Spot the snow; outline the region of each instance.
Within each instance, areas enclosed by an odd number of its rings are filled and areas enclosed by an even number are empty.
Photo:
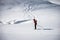
[[[1,26],[0,25],[0,30],[1,40],[59,40],[59,38],[60,34],[58,33],[60,33],[58,28],[54,27],[49,29],[52,29],[50,30],[49,31],[47,27],[46,29],[48,30],[45,30],[45,26],[43,29],[39,26],[37,26],[37,30],[34,30],[34,26],[32,20],[31,21],[19,24],[4,25],[0,24]]]
[[[52,3],[54,3],[60,5],[60,0],[47,0],[50,1]]]
[[[2,36],[0,37],[1,40],[59,40],[60,39],[59,37],[60,37],[60,31],[59,31],[60,30],[59,27],[57,23],[55,23],[56,25],[53,24],[51,25],[50,23],[50,27],[48,23],[43,25],[43,23],[42,24],[41,23],[38,23],[38,25],[37,25],[37,30],[34,30],[34,25],[33,25],[33,21],[25,22],[24,23],[19,23],[19,24],[0,24],[0,36]],[[41,25],[40,24],[41,24]],[[47,26],[46,26],[47,25]]]
[[[60,35],[60,33],[59,29],[60,31],[59,27],[60,29],[59,22],[59,11],[58,11],[55,9],[47,9],[43,10],[40,10],[39,12],[39,10],[35,12],[34,10],[32,13],[33,15],[33,12],[35,16],[36,14],[36,18],[38,21],[37,30],[34,30],[34,28],[33,21],[31,20],[23,23],[15,24],[0,24],[0,39],[3,40],[59,40],[60,38],[59,39]],[[21,20],[16,20],[19,21]],[[38,13],[38,14],[37,15],[37,13]],[[37,16],[38,16],[38,17],[37,18]]]
[[[60,18],[59,17],[60,17],[60,6],[51,7],[51,8],[42,8],[42,9],[37,9],[32,11],[32,10],[28,12],[25,12],[23,11],[24,8],[21,8],[20,6],[16,6],[10,9],[6,9],[1,11],[1,17],[0,18],[1,20],[0,20],[0,40],[60,40],[59,36],[60,37],[60,31],[59,30],[60,30]],[[34,30],[34,24],[33,24],[33,20],[32,20],[34,15],[38,22],[37,23],[39,24],[37,25],[37,30]],[[29,21],[24,21],[25,20],[31,19]],[[45,5],[42,6],[45,7]],[[31,15],[30,17],[29,15]],[[19,24],[18,22],[20,22]],[[15,25],[14,23],[16,23]],[[33,6],[34,7],[34,5]],[[6,1],[7,2],[7,1]],[[22,3],[23,3],[23,2]],[[6,6],[5,6],[6,7]],[[36,6],[37,7],[37,6]],[[32,15],[31,14],[32,14]],[[22,21],[22,22],[21,22]],[[17,24],[18,23],[18,24]]]

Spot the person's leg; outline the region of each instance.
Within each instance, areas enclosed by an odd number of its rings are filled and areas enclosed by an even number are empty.
[[[35,31],[36,29],[36,23],[35,25]]]

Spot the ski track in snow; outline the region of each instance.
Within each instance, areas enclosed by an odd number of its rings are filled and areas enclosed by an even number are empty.
[[[2,5],[1,8],[0,6],[1,10],[0,11],[1,11],[0,15],[1,13],[0,18],[1,20],[0,21],[3,21],[2,22],[0,22],[0,40],[60,40],[59,36],[60,38],[60,30],[59,32],[60,28],[59,22],[60,24],[59,20],[60,22],[59,16],[60,18],[60,5],[55,4],[51,4],[50,2],[40,0],[42,1],[40,5],[39,3],[41,2],[38,3],[38,1],[36,5],[36,1],[31,1],[32,3],[31,7],[30,5],[29,0],[27,2],[26,6],[22,6],[24,5],[24,0],[21,0],[22,1],[21,4],[22,2],[21,6],[20,4],[20,0],[17,0],[16,2],[17,2],[15,5],[14,1],[11,0],[9,1],[10,0],[6,1],[8,0],[3,1],[5,0],[1,1],[4,3],[1,4],[0,2],[0,5]],[[16,24],[14,24],[14,20],[17,19],[17,21],[21,22],[20,21],[20,19],[24,19],[22,20],[28,19],[32,19],[33,18],[32,15],[36,16],[36,17],[38,21],[37,30],[34,30],[34,26],[32,20],[27,22]],[[23,13],[23,9],[26,9],[23,7],[27,7],[27,9],[28,11],[32,8],[31,12],[24,12]],[[12,24],[10,24],[6,23],[8,22]],[[42,9],[39,8],[42,7]],[[31,16],[32,17],[29,16],[30,14]],[[5,23],[1,24],[3,22]],[[30,7],[28,7],[29,5]],[[15,22],[17,23],[19,22]],[[10,3],[11,2],[13,3]],[[37,5],[38,4],[38,7]]]
[[[38,11],[34,12],[36,11],[32,12],[36,14],[33,14],[40,17],[37,17],[38,19],[37,18],[38,22],[38,26],[37,24],[38,29],[36,30],[34,30],[34,26],[32,20],[28,22],[21,23],[17,24],[3,24],[5,25],[1,24],[0,25],[0,40],[59,40],[60,38],[59,39],[60,35],[60,33],[59,29],[60,31],[59,26],[59,11],[58,11],[55,9],[51,9],[47,10],[49,9],[43,9],[45,10]],[[53,10],[54,10],[54,11],[53,12]],[[38,13],[38,14],[37,15],[37,13]],[[45,28],[46,28],[46,29],[45,30]]]
[[[59,40],[59,36],[60,36],[60,34],[59,34],[59,29],[55,27],[55,28],[52,28],[52,30],[43,30],[44,28],[42,29],[40,28],[41,30],[38,30],[38,28],[37,28],[37,30],[34,30],[34,26],[31,20],[30,22],[22,23],[21,24],[3,25],[0,26],[0,35],[1,35],[1,40]],[[38,27],[38,26],[37,27]]]

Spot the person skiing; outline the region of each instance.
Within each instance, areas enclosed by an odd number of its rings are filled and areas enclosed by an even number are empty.
[[[36,25],[37,27],[37,19],[36,21],[35,16],[33,20],[34,22],[35,31],[37,29]]]

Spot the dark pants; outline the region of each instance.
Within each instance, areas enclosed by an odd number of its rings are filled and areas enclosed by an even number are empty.
[[[36,25],[38,24],[35,24],[35,31],[37,29]]]

